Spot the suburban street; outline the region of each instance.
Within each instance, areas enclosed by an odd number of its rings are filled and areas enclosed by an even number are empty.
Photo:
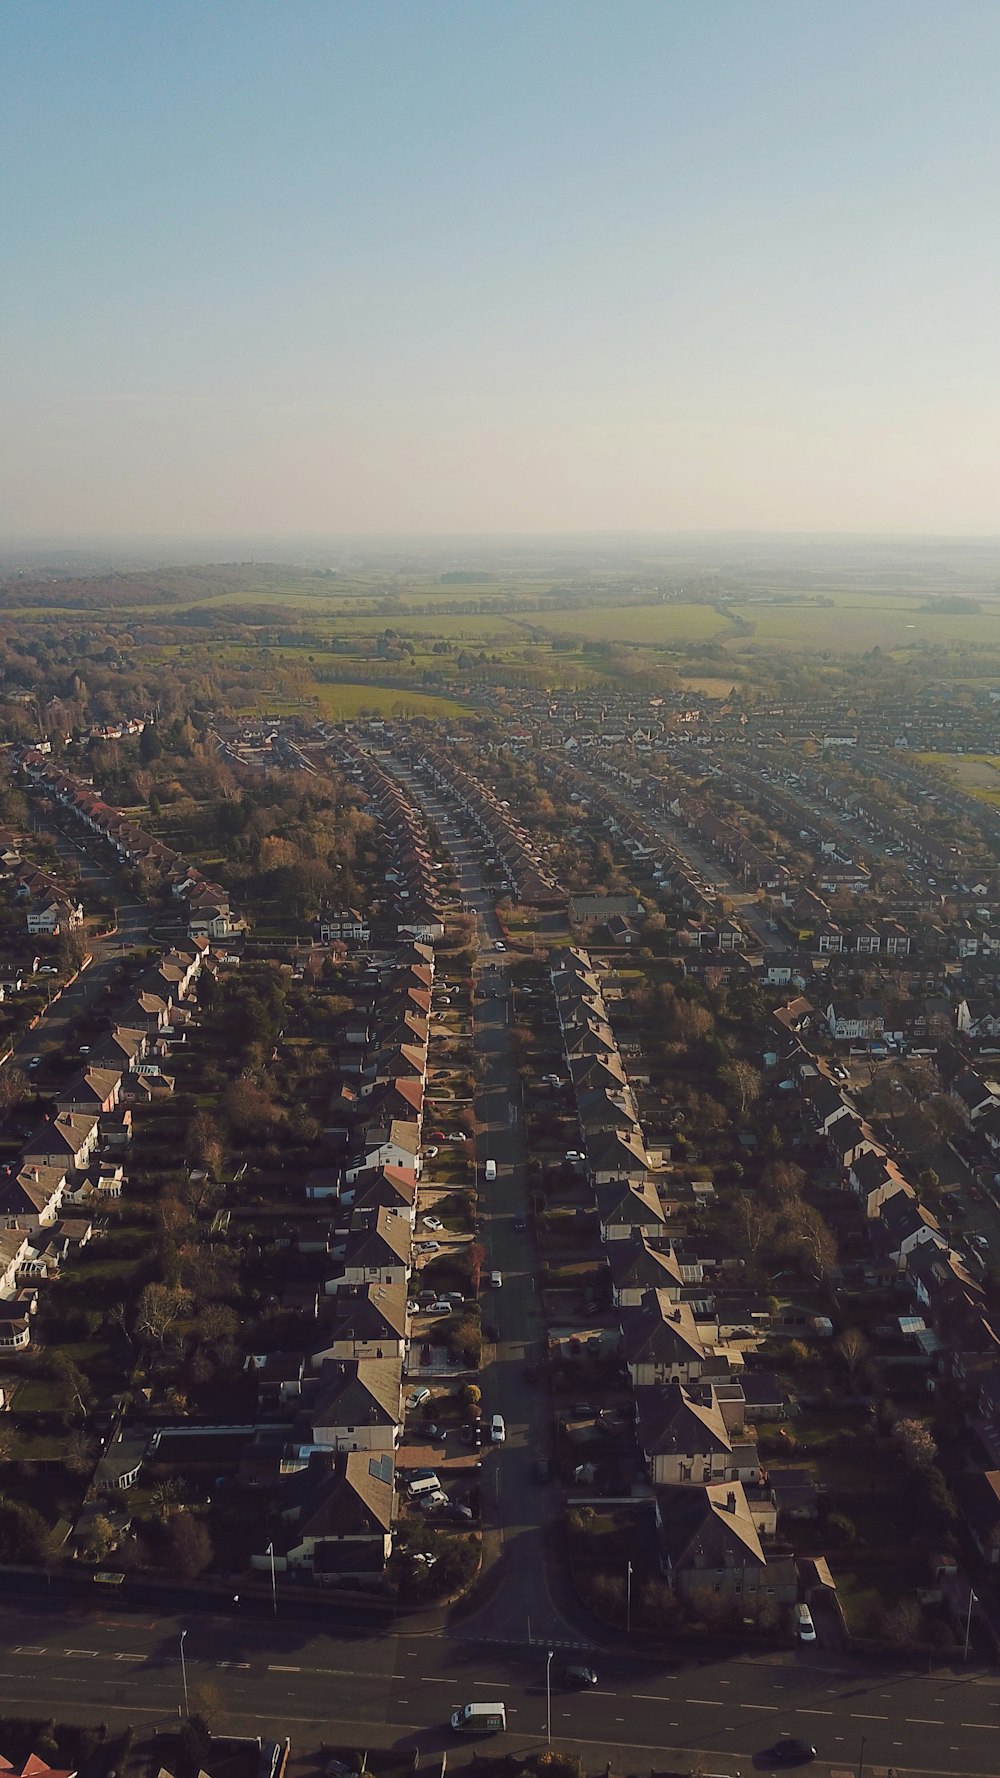
[[[151,910],[136,899],[78,843],[65,837],[58,829],[42,824],[43,829],[54,841],[60,856],[72,862],[80,871],[80,893],[86,910],[88,886],[113,899],[117,914],[117,931],[90,944],[93,961],[55,1000],[40,1023],[16,1048],[12,1059],[24,1070],[34,1055],[45,1056],[74,1042],[82,1016],[112,982],[117,959],[149,941]]]

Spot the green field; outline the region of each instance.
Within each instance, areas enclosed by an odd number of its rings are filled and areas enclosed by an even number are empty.
[[[750,651],[761,644],[797,650],[819,650],[863,652],[875,647],[894,654],[923,646],[954,648],[1000,647],[1000,603],[971,614],[928,610],[922,600],[912,597],[833,595],[832,605],[802,604],[733,603],[729,609],[752,629],[753,634],[726,642],[730,652]]]
[[[914,756],[922,763],[935,769],[966,794],[993,807],[1000,807],[1000,757],[980,754],[922,753]]]
[[[727,628],[726,618],[710,605],[676,603],[645,605],[621,603],[610,599],[601,607],[590,606],[544,614],[532,614],[530,626],[540,634],[572,634],[588,640],[645,644],[653,646],[674,646],[711,640]]]

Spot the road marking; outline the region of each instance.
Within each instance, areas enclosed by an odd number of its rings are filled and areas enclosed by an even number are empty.
[[[289,1666],[273,1664],[269,1664],[267,1670],[277,1672],[297,1673],[302,1671],[301,1667],[297,1666]]]
[[[492,1680],[488,1681],[472,1681],[471,1683],[476,1686],[486,1687],[494,1690],[499,1689],[510,1689],[510,1682],[498,1682]],[[453,1681],[444,1681],[447,1683],[453,1683]]]
[[[850,1713],[853,1720],[879,1720],[884,1721],[888,1720],[888,1716],[884,1715],[865,1713]]]
[[[985,1730],[987,1729],[996,1731],[1000,1725],[993,1723],[960,1722],[960,1726],[970,1729]]]
[[[113,1654],[112,1658],[117,1661],[136,1662],[141,1662],[145,1661],[147,1657],[142,1653],[122,1652],[118,1652]]]
[[[831,1710],[819,1709],[813,1709],[802,1707],[797,1708],[797,1714],[808,1714],[824,1716],[831,1716],[835,1713]]]
[[[943,1719],[933,1719],[905,1718],[904,1720],[907,1724],[914,1725],[939,1726],[943,1726]]]
[[[454,1684],[451,1679],[432,1676],[420,1676],[422,1683]],[[472,1682],[475,1683],[482,1683],[480,1682]]]
[[[722,1707],[723,1700],[711,1700],[700,1698],[689,1698],[683,1701],[688,1704],[703,1705],[709,1705]]]
[[[14,1650],[15,1653],[35,1656],[39,1656],[49,1652],[45,1648],[27,1645],[19,1645]]]
[[[749,1703],[741,1703],[738,1707],[745,1709],[770,1712],[775,1707],[768,1705],[764,1705]]]
[[[90,1649],[63,1649],[63,1655],[87,1658],[97,1658],[98,1651]]]
[[[648,1701],[654,1701],[659,1703],[665,1701],[661,1694],[631,1694],[632,1698]]]
[[[249,1670],[250,1666],[249,1662],[218,1661],[214,1664],[219,1668],[226,1669]]]

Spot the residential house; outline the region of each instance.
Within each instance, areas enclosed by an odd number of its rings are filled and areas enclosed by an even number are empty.
[[[401,1395],[401,1364],[397,1356],[380,1359],[326,1360],[320,1369],[315,1399],[303,1413],[301,1443],[341,1451],[394,1451],[403,1418]]]
[[[623,1307],[620,1312],[623,1358],[634,1386],[655,1385],[676,1381],[687,1383],[697,1380],[705,1370],[708,1358],[691,1306],[687,1303],[674,1301],[666,1289],[654,1289],[646,1292],[638,1305]]]
[[[361,1577],[380,1576],[391,1553],[394,1504],[394,1461],[392,1453],[359,1451],[339,1454],[313,1453],[304,1468],[283,1478],[278,1511],[281,1529],[269,1533],[268,1548],[252,1554],[251,1567],[269,1573],[272,1559],[277,1572],[311,1571],[316,1583],[346,1575]]]
[[[693,1605],[708,1595],[734,1602],[772,1597],[777,1604],[794,1602],[797,1591],[795,1564],[789,1556],[769,1565],[743,1485],[737,1481],[697,1485],[678,1485],[656,1490],[656,1519],[661,1562],[667,1578],[679,1597]]]

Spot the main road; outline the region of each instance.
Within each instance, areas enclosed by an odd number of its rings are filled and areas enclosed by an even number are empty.
[[[178,1719],[186,1677],[190,1709],[205,1708],[219,1730],[290,1737],[298,1751],[326,1743],[411,1750],[416,1755],[466,1758],[477,1744],[454,1740],[446,1728],[451,1709],[470,1700],[503,1700],[509,1732],[492,1744],[499,1751],[525,1752],[547,1741],[546,1648],[492,1644],[433,1619],[422,1633],[331,1631],[241,1616],[243,1605],[220,1617],[49,1611],[9,1606],[0,1612],[0,1709],[143,1729]],[[591,1653],[600,1683],[582,1694],[564,1689],[558,1654],[552,1665],[551,1730],[553,1741],[580,1754],[586,1767],[628,1772],[691,1764],[694,1749],[707,1772],[746,1777],[779,1733],[807,1737],[818,1748],[817,1774],[857,1772],[863,1739],[865,1773],[996,1774],[1000,1769],[1000,1680],[977,1670],[884,1673],[850,1662],[831,1663],[812,1649],[702,1662],[620,1651]],[[182,1671],[180,1633],[186,1632]]]

